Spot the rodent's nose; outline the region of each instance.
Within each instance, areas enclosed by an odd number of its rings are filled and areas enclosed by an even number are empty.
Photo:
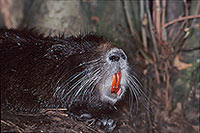
[[[115,51],[117,52],[112,52],[109,56],[109,60],[113,62],[117,62],[121,59],[125,60],[126,57],[125,57],[124,53],[120,51]]]
[[[109,55],[109,60],[111,60],[113,62],[118,62],[120,59],[121,58],[117,55],[111,55],[110,57]]]

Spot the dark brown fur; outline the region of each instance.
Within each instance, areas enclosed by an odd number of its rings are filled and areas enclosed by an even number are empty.
[[[0,29],[0,49],[1,87],[1,105],[2,109],[7,109],[15,111],[36,112],[46,108],[57,108],[62,107],[67,108],[72,111],[78,111],[79,116],[83,113],[88,113],[97,115],[102,113],[106,114],[115,108],[116,103],[122,99],[125,95],[126,90],[129,89],[130,95],[131,110],[132,106],[134,95],[137,101],[137,97],[142,96],[144,100],[147,100],[145,95],[141,89],[140,90],[141,84],[137,79],[135,74],[129,66],[127,60],[125,53],[120,49],[114,47],[110,41],[108,41],[101,36],[91,33],[83,35],[67,37],[61,36],[50,37],[52,36],[45,37],[32,30],[14,30]],[[115,94],[110,94],[110,88],[112,81],[112,75],[120,68],[122,72],[122,80],[121,82],[122,93],[119,97]]]

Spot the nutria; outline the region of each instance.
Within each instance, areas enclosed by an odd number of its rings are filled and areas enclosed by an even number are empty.
[[[89,33],[82,35],[66,37],[64,35],[60,36],[45,36],[33,30],[25,29],[21,30],[7,29],[0,29],[0,49],[1,87],[1,105],[2,109],[8,109],[13,111],[36,112],[46,108],[56,108],[63,107],[69,109],[69,111],[81,117],[98,117],[99,120],[101,116],[107,115],[118,108],[116,104],[123,99],[127,91],[130,93],[131,104],[133,100],[141,96],[145,97],[145,95],[141,89],[141,85],[137,78],[136,74],[128,64],[127,57],[123,50],[118,48],[105,38],[94,33]],[[112,130],[115,126],[115,122],[109,121],[112,123],[107,122],[103,125],[109,130]],[[132,105],[130,107],[132,110]]]

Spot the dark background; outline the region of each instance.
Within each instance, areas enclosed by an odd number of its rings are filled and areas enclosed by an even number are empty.
[[[129,61],[134,67],[143,77],[144,90],[147,94],[151,102],[152,113],[147,111],[142,106],[134,117],[134,121],[129,121],[129,115],[126,109],[122,110],[120,116],[118,116],[120,121],[116,132],[198,132],[200,115],[199,109],[200,91],[200,1],[196,0],[181,0],[177,1],[169,0],[158,0],[150,1],[144,0],[138,1],[112,0],[114,1],[98,0],[70,0],[66,1],[62,0],[0,0],[0,27],[15,28],[21,29],[27,27],[36,29],[46,35],[50,34],[54,35],[65,32],[66,36],[93,31],[105,36],[114,42],[118,46],[125,50],[128,55]],[[41,131],[89,132],[102,132],[101,130],[91,127],[89,123],[76,121],[69,117],[64,117],[62,113],[49,112],[45,115],[30,116],[12,116],[6,117],[1,115],[1,127],[7,131],[16,131],[20,132],[27,131]]]

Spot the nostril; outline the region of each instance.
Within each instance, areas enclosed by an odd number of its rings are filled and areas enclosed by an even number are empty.
[[[110,60],[113,62],[118,62],[120,59],[121,58],[117,55],[112,55],[109,57],[109,61]]]

